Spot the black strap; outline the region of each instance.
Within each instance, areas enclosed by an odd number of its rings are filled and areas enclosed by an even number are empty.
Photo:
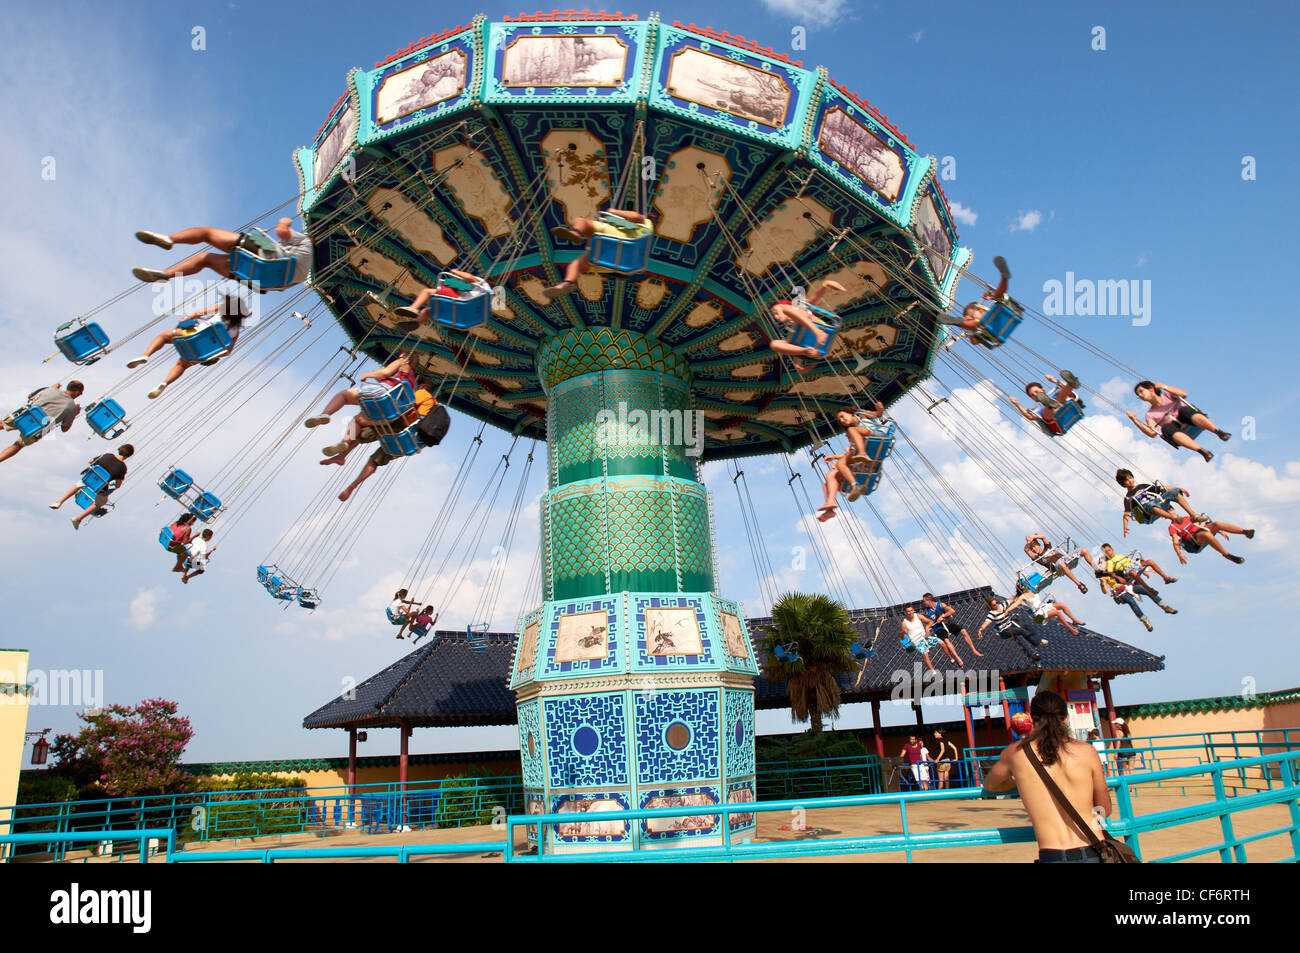
[[[1088,840],[1090,845],[1095,849],[1101,844],[1101,839],[1084,820],[1077,810],[1064,795],[1057,784],[1050,776],[1034,752],[1030,743],[1026,741],[1021,746],[1022,751],[1036,771],[1056,803],[1065,811],[1067,815]]]

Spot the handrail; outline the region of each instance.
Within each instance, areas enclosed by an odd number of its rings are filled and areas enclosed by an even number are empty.
[[[287,848],[275,848],[220,851],[196,851],[175,853],[168,856],[168,863],[196,863],[255,860],[262,863],[273,863],[279,860],[299,859],[312,860],[333,858],[395,857],[398,863],[407,863],[411,856],[452,855],[504,852],[506,845],[502,842],[468,842],[466,843],[423,845],[417,844],[343,847]]]
[[[130,830],[82,832],[52,832],[8,834],[0,835],[0,844],[8,843],[17,844],[37,843],[86,842],[96,843],[115,840],[137,840],[139,844],[139,863],[147,863],[149,855],[148,841],[155,839],[166,842],[166,853],[169,857],[174,851],[175,831],[169,828],[145,828]]]

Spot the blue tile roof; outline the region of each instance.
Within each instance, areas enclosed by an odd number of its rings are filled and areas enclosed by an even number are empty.
[[[340,696],[304,718],[304,728],[380,727],[397,726],[404,717],[415,727],[516,724],[515,694],[507,687],[516,633],[488,633],[486,651],[474,652],[464,631],[439,631],[436,638],[358,685],[350,698]],[[1164,658],[1085,628],[1073,637],[1058,623],[1039,627],[1022,608],[1015,616],[1033,631],[1044,631],[1050,645],[1040,648],[1041,664],[1033,662],[1015,639],[1002,640],[989,631],[975,643],[985,658],[973,658],[961,638],[954,644],[965,665],[959,669],[936,647],[929,655],[941,677],[946,670],[995,669],[1013,685],[1046,669],[1113,675],[1163,670]],[[880,608],[851,610],[850,615],[861,636],[860,643],[876,652],[858,672],[837,676],[845,704],[891,697],[897,671],[912,673],[921,656],[899,644],[902,604]],[[988,586],[940,596],[940,601],[955,608],[957,619],[974,637],[986,613],[983,601],[993,594]],[[788,707],[784,682],[768,682],[761,674],[756,680],[756,707],[768,709]],[[764,635],[758,628],[771,620],[760,618],[748,620],[756,642]]]

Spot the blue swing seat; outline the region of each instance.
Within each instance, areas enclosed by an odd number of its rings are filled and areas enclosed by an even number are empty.
[[[849,649],[854,658],[858,660],[862,660],[868,658],[869,656],[868,650],[862,647],[858,642],[854,641],[850,645]]]
[[[159,544],[165,549],[170,549],[174,542],[174,535],[170,525],[163,528],[159,535]]]
[[[482,291],[481,287],[465,281],[447,272],[439,274],[439,283],[457,291],[470,292],[479,292],[467,297],[451,297],[435,294],[430,301],[431,316],[439,323],[451,328],[464,330],[483,325],[490,317],[491,294]]]
[[[54,423],[42,409],[34,405],[30,405],[15,412],[12,416],[12,424],[21,437],[25,440],[44,435],[54,428]]]
[[[320,603],[320,598],[318,592],[314,589],[307,589],[299,588],[297,594],[297,600],[300,607],[311,610],[317,608]]]
[[[106,487],[111,480],[111,475],[101,466],[91,466],[82,471],[81,478],[82,485],[93,494],[97,494]]]
[[[864,442],[865,456],[876,466],[866,472],[854,471],[854,484],[864,488],[862,495],[869,495],[877,489],[881,481],[883,473],[882,463],[891,454],[895,441],[895,426],[892,421],[882,430],[876,430]],[[851,471],[854,465],[849,464]]]
[[[109,339],[100,326],[94,322],[86,322],[80,317],[62,325],[56,330],[54,341],[59,351],[74,364],[85,366],[95,363],[108,351]]]
[[[158,485],[165,494],[174,499],[180,500],[183,494],[193,486],[193,479],[184,471],[174,467],[163,476]]]
[[[188,362],[197,363],[215,359],[225,355],[234,344],[223,322],[218,320],[190,334],[176,337],[172,342],[181,359]],[[178,327],[184,328],[188,321],[182,321]]]
[[[417,437],[418,422],[403,430],[393,433],[379,432],[379,443],[386,452],[394,456],[410,456],[418,453],[422,448]]]
[[[486,651],[487,647],[486,633],[488,628],[488,624],[469,624],[466,629],[469,645],[472,651],[481,652]]]
[[[1055,418],[1061,432],[1057,434],[1044,426],[1050,434],[1063,436],[1084,417],[1084,403],[1076,397],[1067,401],[1055,411]]]
[[[259,583],[265,587],[271,576],[273,570],[264,565],[259,565],[257,568],[257,578]]]
[[[124,411],[120,404],[111,397],[90,404],[86,409],[86,420],[93,431],[100,436],[110,440],[115,439],[124,433],[131,425],[125,420]]]
[[[359,405],[362,413],[371,420],[384,422],[396,420],[411,410],[414,405],[414,390],[408,381],[402,381],[390,387],[384,396],[373,398],[360,398]]]
[[[410,631],[412,635],[418,638],[424,638],[428,633],[430,629],[426,626],[414,626]]]
[[[784,645],[778,644],[773,647],[773,653],[778,660],[782,662],[790,663],[798,661],[800,657],[797,650],[790,652]]]
[[[289,257],[259,255],[237,246],[231,253],[228,268],[230,278],[248,283],[263,293],[270,290],[280,290],[288,287],[295,283],[295,258]]]
[[[819,324],[829,334],[824,344],[818,345],[812,331],[800,325],[796,325],[786,340],[798,347],[813,348],[824,358],[833,344],[842,325],[842,318],[832,311],[806,303],[798,306],[805,308],[812,313]]]
[[[205,491],[198,495],[193,501],[188,504],[187,509],[202,521],[206,522],[218,514],[222,508],[221,500],[213,493]]]
[[[81,486],[76,493],[74,497],[74,503],[84,511],[95,505],[97,493],[85,486]],[[96,518],[105,515],[110,508],[114,505],[110,502],[106,502],[90,514]]]
[[[391,606],[386,608],[385,612],[388,620],[393,625],[402,625],[407,621],[405,617],[397,613],[395,613]]]
[[[1047,586],[1051,580],[1042,572],[1035,571],[1026,576],[1022,576],[1022,581],[1029,591],[1037,593]]]
[[[972,333],[972,341],[991,349],[1003,346],[1023,320],[1023,313],[1019,307],[1008,298],[996,302],[986,311],[981,320],[978,330]]]
[[[626,275],[638,274],[647,268],[653,233],[647,232],[640,234],[630,233],[628,237],[620,237],[597,232],[591,236],[588,244],[587,253],[592,266]]]

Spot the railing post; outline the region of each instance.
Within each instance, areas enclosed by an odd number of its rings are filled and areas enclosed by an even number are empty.
[[[1300,861],[1300,804],[1298,800],[1300,796],[1300,787],[1297,783],[1297,762],[1295,757],[1285,757],[1279,761],[1281,778],[1285,786],[1290,789],[1291,795],[1287,802],[1291,823],[1289,835],[1293,851],[1293,861]]]
[[[1233,843],[1236,841],[1231,821],[1230,813],[1227,809],[1227,798],[1222,769],[1216,766],[1211,769],[1213,786],[1216,798],[1216,804],[1220,809],[1218,815],[1224,839],[1224,846],[1220,851],[1221,862],[1226,863],[1236,862],[1245,864],[1246,860],[1244,845]]]

